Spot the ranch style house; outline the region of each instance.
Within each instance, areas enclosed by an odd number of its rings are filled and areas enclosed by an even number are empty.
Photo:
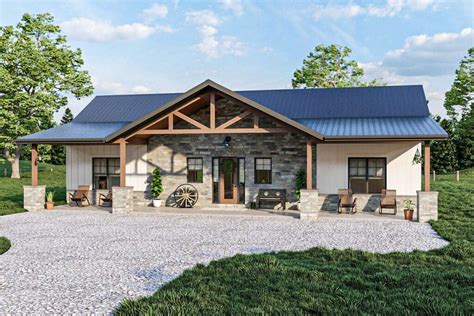
[[[357,200],[358,210],[370,212],[378,208],[382,189],[396,190],[398,207],[401,211],[403,199],[411,199],[417,204],[419,221],[437,219],[437,192],[430,192],[430,140],[444,140],[449,136],[431,117],[422,85],[401,86],[233,91],[210,80],[207,80],[184,93],[173,93],[96,96],[71,123],[19,138],[18,144],[32,144],[32,185],[24,188],[25,209],[32,210],[43,208],[45,187],[38,184],[38,144],[65,144],[67,149],[66,184],[68,192],[73,192],[81,185],[89,185],[91,204],[97,203],[99,193],[113,192],[112,213],[126,213],[150,204],[149,184],[151,173],[159,166],[163,179],[164,192],[160,196],[166,206],[176,206],[175,190],[182,184],[188,184],[195,188],[199,195],[194,208],[233,204],[237,207],[253,207],[261,189],[285,189],[286,207],[300,208],[301,218],[315,218],[320,210],[336,210],[338,189],[351,189]],[[306,187],[297,195],[295,191],[297,174],[303,174]],[[424,142],[424,186],[422,191],[422,146]]]

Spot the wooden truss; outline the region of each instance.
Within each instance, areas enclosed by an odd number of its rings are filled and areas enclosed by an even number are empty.
[[[209,126],[204,125],[181,111],[199,102],[207,100],[204,96],[199,96],[187,102],[171,112],[149,123],[137,131],[129,135],[125,139],[127,140],[134,136],[143,135],[165,135],[188,134],[251,134],[274,133],[287,133],[293,130],[285,127],[271,128],[260,127],[259,122],[260,113],[255,109],[248,107],[240,114],[217,126],[216,125],[216,110],[215,93],[211,92],[209,96],[210,120]],[[243,128],[232,128],[232,125],[251,115],[253,116],[253,127]],[[190,124],[193,128],[183,129],[185,128],[175,128],[175,119],[180,119]],[[164,126],[164,128],[156,128],[156,126]]]

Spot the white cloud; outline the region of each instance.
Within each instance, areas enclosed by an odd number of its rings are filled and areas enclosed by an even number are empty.
[[[217,34],[218,30],[218,29],[212,26],[208,25],[203,25],[198,28],[199,33],[204,37],[209,37],[214,35]]]
[[[201,40],[198,44],[194,45],[194,49],[210,58],[216,58],[228,55],[229,56],[242,56],[245,52],[245,45],[232,36],[219,36],[217,35],[219,31],[217,27],[222,22],[213,11],[207,10],[203,10],[199,11],[191,11],[186,14],[186,21],[196,24],[197,30],[201,36]]]
[[[438,33],[431,35],[424,34],[408,37],[401,48],[387,52],[381,61],[361,64],[365,72],[366,80],[379,79],[388,84],[423,84],[427,98],[430,101],[429,106],[432,113],[444,115],[445,111],[443,106],[444,94],[450,87],[454,77],[454,73],[458,66],[460,61],[467,52],[467,49],[472,46],[472,40],[474,36],[474,29],[470,28],[466,28],[457,33]]]
[[[176,29],[169,25],[156,25],[155,28],[155,30],[160,32],[167,33],[173,33],[177,31]]]
[[[151,22],[158,18],[162,18],[166,17],[168,13],[168,9],[166,5],[157,3],[155,3],[150,7],[144,10],[143,11],[143,15],[147,23]]]
[[[124,24],[120,25],[114,25],[109,21],[100,21],[82,17],[71,19],[60,24],[61,29],[73,40],[100,42],[104,42],[118,40],[122,40],[141,39],[146,38],[153,34],[156,30],[155,28],[141,23]]]
[[[423,74],[432,75],[452,74],[460,60],[466,53],[468,48],[472,46],[474,35],[474,29],[470,28],[466,28],[458,33],[438,33],[431,35],[424,34],[408,37],[405,41],[403,47],[392,51],[388,51],[384,60],[384,66],[394,69],[400,74],[405,75],[419,75]]]
[[[373,5],[363,6],[351,3],[343,4],[334,4],[330,3],[325,5],[317,5],[313,7],[313,16],[315,19],[330,18],[335,19],[346,18],[350,18],[361,15],[364,15],[380,17],[390,17],[399,14],[401,11],[406,9],[411,11],[424,10],[430,7],[434,4],[434,0],[387,0],[384,5]]]
[[[208,10],[201,10],[199,11],[191,11],[186,13],[186,21],[194,23],[200,25],[205,25],[216,26],[220,24],[221,23],[221,19],[212,11]]]
[[[146,86],[141,85],[137,85],[137,86],[132,87],[131,91],[134,93],[145,93],[150,92],[150,88]]]
[[[271,53],[273,52],[273,48],[268,46],[263,46],[265,47],[261,48],[261,52],[266,53]]]
[[[93,84],[95,89],[94,94],[121,94],[142,93],[146,93],[151,91],[150,87],[143,85],[139,85],[127,84],[122,82],[114,81],[102,80],[96,77],[92,77]]]
[[[243,14],[244,12],[244,8],[242,3],[241,0],[220,0],[221,3],[224,9],[229,10],[231,10],[235,15],[239,16]]]

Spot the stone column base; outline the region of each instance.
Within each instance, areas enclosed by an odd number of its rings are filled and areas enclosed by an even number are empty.
[[[133,186],[128,186],[126,187],[112,187],[112,194],[113,198],[112,207],[112,214],[127,214],[133,211]]]
[[[417,191],[417,220],[420,222],[427,222],[430,220],[438,220],[438,192],[431,191],[429,192],[421,191]]]
[[[300,212],[300,219],[305,220],[314,220],[318,218],[319,210],[319,199],[317,190],[300,190],[300,204],[299,208]]]
[[[46,186],[42,185],[34,186],[26,185],[23,186],[24,192],[24,208],[29,211],[37,211],[44,210],[45,206],[45,200]]]

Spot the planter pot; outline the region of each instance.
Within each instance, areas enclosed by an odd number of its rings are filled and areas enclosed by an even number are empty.
[[[414,210],[404,210],[404,216],[405,220],[412,220],[413,218],[413,216]]]
[[[54,202],[46,202],[46,209],[48,210],[52,210],[54,206]]]
[[[153,207],[161,207],[162,204],[162,200],[160,199],[153,199],[152,204],[153,202]]]

